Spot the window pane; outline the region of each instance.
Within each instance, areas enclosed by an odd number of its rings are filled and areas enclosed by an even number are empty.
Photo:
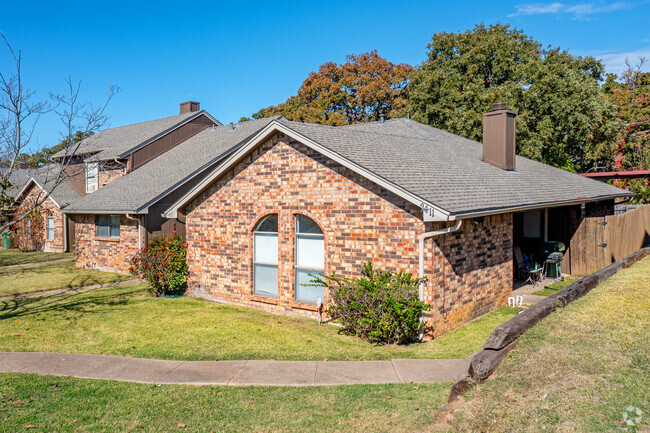
[[[53,228],[54,226],[53,216],[52,218],[51,216],[47,218],[47,227],[49,228]]]
[[[278,232],[278,214],[273,214],[267,216],[260,221],[256,227],[254,231],[269,232]]]
[[[297,235],[296,242],[297,242],[296,261],[296,266],[324,269],[324,237],[320,236],[305,236]]]
[[[278,261],[278,238],[277,234],[264,234],[256,233],[254,236],[254,261],[257,263],[264,263],[277,265]]]
[[[318,274],[323,275],[323,273],[318,271],[308,270],[296,269],[296,275],[295,296],[296,300],[304,302],[316,303],[317,299],[321,297],[321,301],[324,301],[324,286],[304,286],[301,284],[310,284],[312,278],[309,274],[315,275]]]
[[[98,187],[98,163],[87,163],[86,168],[86,181],[87,185],[86,186],[87,192],[95,191]]]
[[[278,270],[277,266],[259,265],[255,264],[254,267],[254,293],[258,295],[274,297],[277,297],[278,293]]]
[[[108,215],[98,215],[97,218],[97,236],[100,237],[109,237],[109,219]]]
[[[110,219],[110,237],[115,238],[119,238],[120,236],[120,219],[119,215],[117,216],[111,216]]]
[[[319,226],[311,219],[303,215],[296,215],[296,233],[311,234],[323,234],[323,233]]]

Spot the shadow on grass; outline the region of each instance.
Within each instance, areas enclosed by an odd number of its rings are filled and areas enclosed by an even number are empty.
[[[81,313],[94,313],[100,311],[88,309],[87,306],[99,305],[113,307],[127,304],[131,295],[142,291],[142,288],[125,288],[125,290],[118,293],[111,291],[106,292],[104,289],[109,289],[114,286],[108,285],[104,288],[81,293],[77,293],[83,288],[76,289],[56,294],[33,297],[27,297],[4,301],[0,301],[0,320],[4,320],[34,315],[51,312],[66,312],[73,311]]]

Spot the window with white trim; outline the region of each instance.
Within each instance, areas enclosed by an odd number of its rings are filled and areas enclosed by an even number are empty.
[[[253,276],[254,294],[257,295],[276,298],[278,295],[278,214],[272,214],[263,218],[257,225],[254,230],[253,237],[254,242],[253,261]]]
[[[86,192],[88,193],[96,191],[98,189],[99,171],[99,162],[91,162],[86,164]]]
[[[301,302],[312,303],[316,303],[319,298],[324,302],[324,287],[321,285],[316,286],[311,283],[312,278],[317,274],[324,275],[324,234],[316,222],[305,216],[299,214],[295,216],[296,247],[295,262],[295,300]]]
[[[31,224],[32,222],[30,217],[28,217],[25,221],[24,232],[26,240],[27,239],[31,239],[32,235]]]
[[[120,215],[97,215],[97,237],[108,238],[120,238]]]
[[[54,238],[54,220],[53,216],[49,215],[47,217],[47,224],[46,228],[47,232],[47,240],[53,240]]]

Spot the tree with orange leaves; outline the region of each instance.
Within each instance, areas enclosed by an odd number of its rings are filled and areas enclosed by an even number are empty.
[[[371,52],[358,55],[348,55],[344,64],[328,62],[320,66],[318,72],[312,72],[302,84],[297,94],[289,98],[286,102],[260,110],[251,117],[255,119],[277,115],[283,115],[289,120],[337,126],[379,120],[383,116],[387,118],[397,117],[406,105],[408,98],[407,87],[409,74],[413,67],[406,64],[394,64],[379,56],[375,50]]]

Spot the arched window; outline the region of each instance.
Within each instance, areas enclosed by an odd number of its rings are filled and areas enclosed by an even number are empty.
[[[310,284],[312,277],[309,275],[324,274],[324,235],[318,224],[311,219],[303,215],[296,215],[295,225],[296,231],[295,286],[295,300],[310,303],[316,303],[319,297],[324,302],[324,288],[321,286],[310,286],[304,284]]]
[[[254,294],[263,296],[274,297],[278,297],[278,214],[273,214],[265,217],[259,222],[255,228],[253,235],[254,239],[254,256],[253,260],[254,272]]]

